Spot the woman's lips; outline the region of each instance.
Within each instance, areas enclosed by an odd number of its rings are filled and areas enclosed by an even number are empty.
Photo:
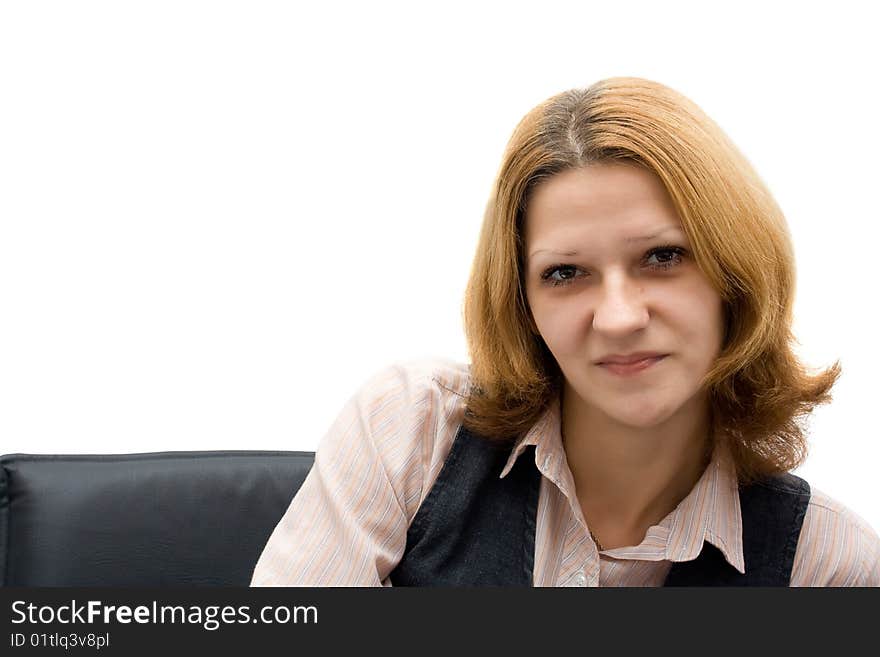
[[[613,363],[601,363],[600,366],[609,372],[618,375],[631,375],[639,373],[648,369],[665,358],[666,355],[657,357],[645,359],[632,363],[627,364]]]

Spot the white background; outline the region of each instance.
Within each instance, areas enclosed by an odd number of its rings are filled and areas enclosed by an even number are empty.
[[[752,162],[785,211],[795,243],[798,267],[796,330],[804,360],[817,368],[841,358],[844,369],[833,404],[816,411],[810,423],[811,457],[797,472],[880,528],[880,496],[875,488],[879,433],[876,425],[878,225],[878,152],[880,145],[876,24],[867,13],[871,3],[624,2],[437,3],[164,2],[30,2],[0,4],[0,453],[96,453],[215,449],[313,450],[344,403],[370,375],[393,362],[429,357],[468,361],[460,307],[486,200],[505,145],[519,117],[551,94],[619,74],[650,78],[682,91],[717,121]]]

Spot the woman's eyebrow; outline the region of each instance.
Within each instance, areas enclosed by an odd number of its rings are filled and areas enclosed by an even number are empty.
[[[660,230],[652,234],[644,236],[627,238],[623,240],[626,244],[633,243],[638,243],[652,240],[667,233],[674,232],[681,232],[680,228],[671,226]],[[529,257],[531,257],[543,252],[547,252],[556,255],[571,257],[579,255],[579,251],[575,250],[571,251],[558,251],[550,249],[537,249],[532,252]]]
[[[673,226],[669,226],[671,227],[664,228],[653,234],[646,236],[630,238],[625,239],[624,242],[627,243],[642,242],[652,240],[663,235],[667,233],[676,232],[681,232],[680,228]]]

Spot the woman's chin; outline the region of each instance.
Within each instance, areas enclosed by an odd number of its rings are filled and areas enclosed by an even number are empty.
[[[665,406],[645,404],[641,405],[634,403],[600,407],[608,418],[617,424],[637,429],[648,429],[657,428],[669,420],[673,413]]]

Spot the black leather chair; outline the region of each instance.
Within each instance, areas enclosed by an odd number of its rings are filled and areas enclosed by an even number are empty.
[[[247,586],[262,549],[311,467],[315,456],[312,452],[204,451],[109,455],[41,455],[13,454],[0,457],[0,586]]]

